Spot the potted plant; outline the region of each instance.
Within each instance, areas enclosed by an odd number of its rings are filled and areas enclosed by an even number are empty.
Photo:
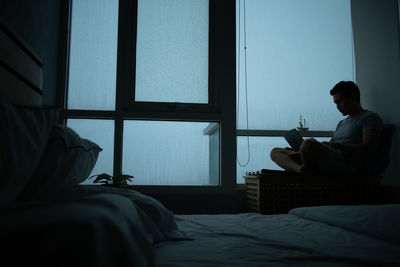
[[[300,116],[299,123],[299,127],[296,128],[300,131],[307,131],[309,129],[306,125],[306,121],[304,117],[303,118],[301,114]]]
[[[127,186],[129,181],[131,182],[134,177],[134,176],[129,175],[125,174],[118,174],[113,176],[105,173],[100,174],[92,175],[89,179],[94,179],[93,183],[98,184],[100,184],[106,186]]]

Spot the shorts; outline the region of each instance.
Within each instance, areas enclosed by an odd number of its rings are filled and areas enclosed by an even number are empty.
[[[351,157],[349,153],[340,149],[336,149],[329,146],[329,151],[328,158],[319,164],[318,171],[324,174],[347,175],[355,174],[361,171],[362,162],[358,161]]]

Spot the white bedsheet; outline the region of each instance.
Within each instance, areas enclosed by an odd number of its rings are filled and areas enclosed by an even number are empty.
[[[398,210],[400,206],[349,206],[331,207],[320,207],[301,208],[294,210],[289,214],[273,215],[263,215],[251,213],[232,215],[176,215],[178,227],[194,240],[180,241],[168,241],[160,242],[156,247],[156,262],[158,266],[283,266],[291,264],[306,266],[392,266],[400,265],[400,244],[386,238],[388,232],[392,231],[394,236],[398,235],[398,225],[400,212],[393,215],[393,219],[384,223],[387,218],[383,215]],[[354,225],[361,222],[371,221],[368,227],[360,226],[361,231],[353,231]],[[382,240],[374,231],[386,227]],[[363,231],[372,231],[372,235],[363,233]],[[366,214],[374,214],[366,219]],[[381,216],[385,220],[375,220]]]
[[[128,190],[93,186],[94,187],[78,187],[71,191],[59,192],[45,199],[29,202],[17,202],[4,205],[0,205],[0,256],[4,266],[83,266],[87,267],[132,266],[154,266],[154,243],[164,239],[185,237],[178,230],[172,213],[156,200],[132,190]]]

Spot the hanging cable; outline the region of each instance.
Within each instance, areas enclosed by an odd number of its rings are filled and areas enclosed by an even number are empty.
[[[357,79],[355,67],[355,62],[354,39],[354,29],[352,21],[353,21],[351,13],[351,6],[350,8],[350,12],[351,30],[351,38],[352,56],[352,66],[353,82],[357,83]]]
[[[248,115],[248,94],[247,71],[247,48],[246,17],[246,0],[243,0],[243,17],[244,51],[244,60],[245,60],[244,64],[245,70],[244,69],[245,89],[245,100],[246,122],[246,130],[250,129],[248,125],[249,124]],[[238,48],[238,75],[237,73],[238,80],[237,91],[238,89],[237,98],[237,125],[239,124],[240,110],[240,88],[241,84],[240,81],[241,73],[240,69],[241,64],[240,60],[241,56],[241,5],[239,0],[239,13],[238,20],[239,24],[238,43],[239,41]],[[246,161],[243,165],[240,161],[237,155],[237,162],[239,166],[244,167],[248,165],[251,157],[250,154],[249,136],[247,136],[247,144],[248,156]]]

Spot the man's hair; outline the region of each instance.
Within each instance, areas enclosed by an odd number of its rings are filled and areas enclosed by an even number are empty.
[[[360,101],[360,92],[359,88],[354,82],[350,81],[342,81],[338,83],[330,90],[330,95],[340,94],[348,96],[354,93],[356,97],[357,100]]]

